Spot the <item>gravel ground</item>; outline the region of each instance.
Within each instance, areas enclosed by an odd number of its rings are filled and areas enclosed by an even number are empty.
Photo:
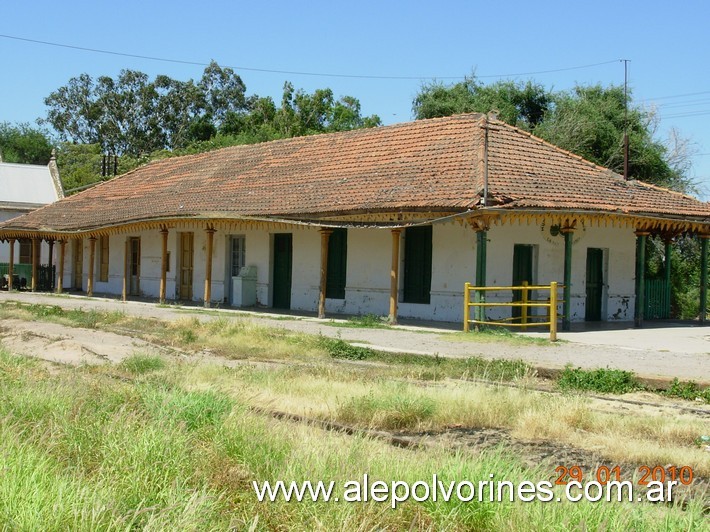
[[[384,350],[454,357],[480,356],[485,358],[521,359],[537,367],[550,368],[561,368],[568,364],[586,369],[611,368],[633,371],[640,376],[654,378],[677,378],[710,384],[710,329],[696,326],[681,326],[671,323],[666,327],[653,326],[639,330],[618,325],[608,330],[570,332],[559,334],[563,341],[553,344],[519,344],[503,341],[476,342],[475,333],[468,338],[452,333],[451,324],[443,324],[436,327],[405,325],[385,329],[363,328],[346,328],[333,326],[342,320],[322,320],[305,316],[267,314],[263,312],[245,312],[228,309],[217,309],[205,314],[200,307],[159,306],[153,303],[117,300],[66,294],[60,295],[36,293],[0,292],[0,301],[17,301],[61,306],[66,309],[81,308],[85,310],[118,311],[135,316],[171,320],[194,316],[201,320],[211,320],[218,316],[246,317],[261,324],[301,332],[341,338],[350,342]],[[24,340],[17,335],[13,341],[14,348]],[[48,325],[38,324],[41,329],[46,329]],[[61,334],[52,330],[54,338]]]

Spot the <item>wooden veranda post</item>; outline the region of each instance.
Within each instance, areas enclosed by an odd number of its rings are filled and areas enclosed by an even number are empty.
[[[391,231],[392,235],[392,247],[391,270],[390,279],[391,277],[390,294],[390,304],[389,317],[388,319],[391,324],[397,324],[398,300],[399,274],[399,253],[401,229],[394,229]]]
[[[15,239],[9,239],[10,249],[8,271],[8,291],[11,291],[13,288],[14,263],[14,255]]]
[[[91,297],[93,295],[94,275],[95,250],[96,246],[96,240],[97,240],[95,236],[91,236],[89,239],[89,262],[88,267],[87,290],[87,296]]]
[[[212,266],[213,245],[215,229],[209,226],[206,230],[207,239],[206,256],[206,269],[205,278],[204,301],[204,306],[209,308],[211,299]]]
[[[168,241],[168,232],[167,228],[163,228],[160,232],[162,239],[162,249],[161,272],[160,284],[159,299],[160,303],[165,303],[166,297],[166,283],[168,263],[167,253]]]
[[[38,274],[39,252],[39,238],[32,238],[32,270],[31,289],[34,293],[37,289],[38,285]]]
[[[56,284],[56,293],[63,293],[64,262],[65,263],[66,240],[59,240],[59,247],[58,270]]]
[[[327,278],[328,250],[330,235],[332,234],[332,230],[328,229],[320,229],[321,238],[320,261],[320,276],[319,293],[318,314],[318,318],[325,318],[325,306],[326,300]]]
[[[563,292],[563,310],[562,331],[569,331],[571,327],[571,286],[573,235],[574,230],[571,226],[560,229],[564,236],[564,277],[563,281],[564,285]]]
[[[710,238],[710,234],[700,234],[701,244],[700,271],[700,298],[699,319],[701,324],[706,324],[707,308],[707,298],[708,276],[708,239]]]

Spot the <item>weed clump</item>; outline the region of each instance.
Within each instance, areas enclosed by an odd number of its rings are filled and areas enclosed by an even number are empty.
[[[699,400],[710,404],[710,388],[706,388],[701,390],[697,383],[690,381],[684,381],[682,382],[675,378],[668,389],[661,393],[669,397],[675,397],[691,401]]]
[[[141,375],[160,370],[165,368],[166,364],[163,358],[155,356],[140,354],[135,354],[122,361],[119,365],[120,368],[134,375]]]
[[[595,370],[584,370],[580,368],[573,368],[567,365],[558,378],[557,382],[557,386],[564,391],[586,391],[615,394],[625,394],[640,389],[641,387],[632,372],[621,370],[604,368],[600,368]]]

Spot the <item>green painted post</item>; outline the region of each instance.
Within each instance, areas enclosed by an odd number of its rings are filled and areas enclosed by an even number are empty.
[[[487,243],[487,231],[478,231],[477,234],[476,259],[476,286],[481,287],[486,286]],[[475,319],[479,321],[483,321],[485,314],[485,308],[477,305],[475,315]],[[477,290],[475,300],[477,302],[485,302],[485,292]]]
[[[642,327],[644,317],[645,295],[645,253],[647,233],[643,232],[637,232],[636,251],[636,283],[635,318],[635,327]]]
[[[699,316],[701,325],[706,323],[707,307],[707,295],[708,273],[708,239],[710,235],[700,235],[701,241],[701,248],[700,277],[701,282],[700,285],[700,303]]]
[[[670,318],[671,296],[671,240],[669,239],[665,241],[665,259],[664,263],[665,291],[665,303],[663,313],[664,318],[668,319]]]
[[[564,272],[563,307],[563,318],[562,329],[565,331],[570,331],[571,321],[571,281],[572,259],[573,231],[572,229],[563,229],[564,239],[564,253]]]

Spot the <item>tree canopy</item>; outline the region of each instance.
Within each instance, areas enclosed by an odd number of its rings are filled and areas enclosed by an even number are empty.
[[[295,89],[290,82],[285,84],[280,108],[269,97],[247,96],[245,83],[234,71],[212,62],[205,69],[199,81],[180,81],[161,74],[152,80],[145,73],[124,69],[115,79],[104,75],[94,80],[87,73],[71,79],[68,83],[50,94],[45,100],[48,110],[44,122],[52,126],[63,141],[85,144],[98,144],[104,152],[137,157],[160,150],[178,150],[187,148],[193,144],[208,141],[218,135],[234,136],[236,142],[254,142],[324,132],[376,126],[381,123],[377,116],[361,117],[359,100],[351,96],[344,96],[336,100],[331,89],[318,89],[311,94]]]
[[[625,99],[623,86],[577,86],[569,91],[552,91],[530,81],[524,83],[507,81],[484,85],[472,77],[461,82],[449,85],[433,82],[423,85],[413,102],[413,111],[417,119],[429,118],[467,112],[484,112],[497,111],[499,118],[505,122],[530,132],[560,147],[619,173],[623,172],[623,131],[627,123],[630,149],[629,162],[629,177],[684,191],[689,190],[693,186],[687,174],[688,160],[682,150],[676,150],[684,144],[675,137],[671,147],[655,138],[657,119],[653,113],[634,104],[629,96],[629,112],[625,118]]]
[[[29,124],[23,124],[15,125],[5,122],[0,124],[0,155],[4,162],[21,163],[27,164],[46,165],[50,160],[52,148],[52,143],[47,133],[39,129],[31,127]]]

